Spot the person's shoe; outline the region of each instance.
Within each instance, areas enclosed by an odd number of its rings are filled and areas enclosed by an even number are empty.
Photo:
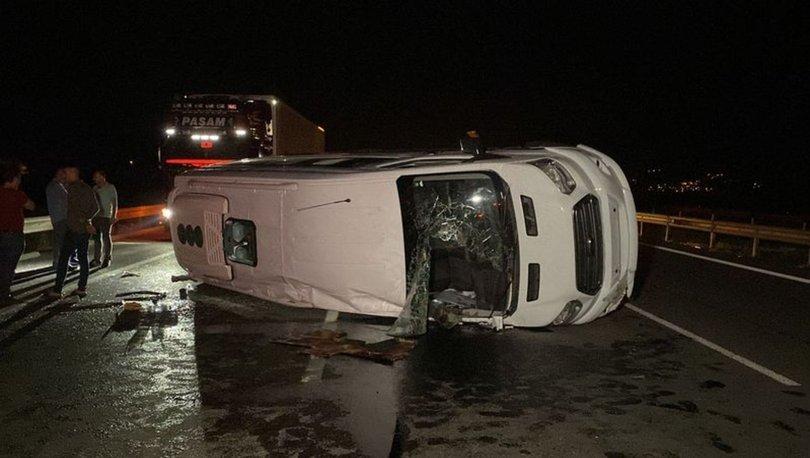
[[[111,262],[110,260],[106,260],[101,263],[100,268],[104,269],[105,268],[109,267]]]
[[[64,295],[60,292],[58,292],[54,290],[51,290],[44,294],[45,298],[60,300],[64,298]]]
[[[74,295],[80,297],[78,298],[83,298],[87,296],[87,290],[85,289],[78,288],[72,292],[71,295]]]
[[[90,268],[94,268],[100,266],[101,264],[98,260],[94,260],[90,262],[89,265]]]
[[[71,271],[75,271],[79,269],[80,268],[79,264],[72,264],[74,265],[69,264],[68,266],[68,270]]]

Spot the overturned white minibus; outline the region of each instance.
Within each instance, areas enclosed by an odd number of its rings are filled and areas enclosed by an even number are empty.
[[[393,317],[414,312],[420,306],[450,305],[462,320],[528,327],[585,323],[612,311],[632,292],[637,255],[636,212],[629,185],[621,169],[612,159],[588,146],[498,150],[479,156],[454,153],[398,153],[359,155],[328,155],[260,158],[192,170],[177,177],[169,201],[172,241],[179,264],[198,281],[288,305]]]

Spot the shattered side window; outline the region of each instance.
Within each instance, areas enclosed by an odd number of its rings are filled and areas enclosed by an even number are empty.
[[[425,331],[428,312],[433,316],[435,311],[427,308],[432,299],[453,304],[458,320],[464,308],[498,312],[506,310],[509,304],[508,292],[514,276],[513,268],[516,251],[514,232],[514,212],[508,198],[508,191],[502,180],[494,173],[475,172],[401,177],[398,181],[407,259],[407,303],[402,315],[389,333],[396,335],[419,335]]]

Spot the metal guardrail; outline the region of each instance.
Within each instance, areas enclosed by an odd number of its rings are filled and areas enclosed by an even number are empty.
[[[713,247],[717,234],[729,235],[753,239],[751,257],[756,257],[758,252],[760,240],[774,241],[799,245],[810,246],[810,231],[805,230],[761,225],[710,220],[687,217],[674,216],[646,213],[638,213],[637,218],[639,225],[639,235],[643,234],[644,223],[649,224],[666,226],[665,241],[669,241],[670,229],[675,228],[707,232],[709,236],[709,249]]]
[[[24,233],[29,234],[52,231],[53,227],[49,216],[42,216],[36,217],[26,218],[24,224]]]
[[[165,205],[161,204],[135,207],[121,208],[118,212],[118,220],[128,220],[160,215]],[[24,234],[30,234],[51,231],[53,228],[49,216],[43,216],[39,217],[25,218]]]

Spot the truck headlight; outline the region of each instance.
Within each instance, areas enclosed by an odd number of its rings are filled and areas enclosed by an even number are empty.
[[[556,161],[549,159],[542,159],[531,163],[533,165],[541,169],[551,180],[563,194],[571,194],[576,187],[576,183],[566,169]]]

